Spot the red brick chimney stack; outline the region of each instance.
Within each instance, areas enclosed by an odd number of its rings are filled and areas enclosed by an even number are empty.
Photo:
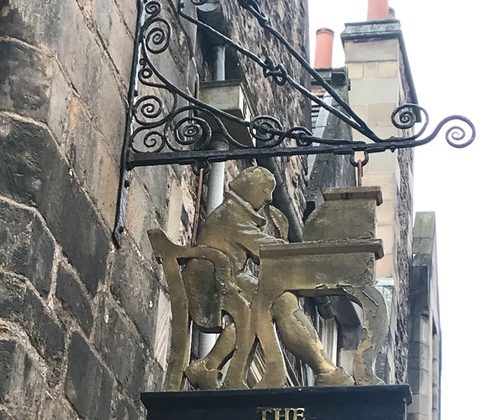
[[[369,0],[368,5],[368,14],[367,21],[376,20],[382,20],[389,19],[390,14],[389,11],[389,0]]]
[[[331,68],[332,66],[333,45],[334,35],[334,31],[330,29],[326,28],[321,28],[316,31],[316,41],[315,64],[315,68]]]

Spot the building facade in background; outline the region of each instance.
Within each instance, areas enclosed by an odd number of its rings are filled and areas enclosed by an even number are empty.
[[[155,263],[146,233],[148,229],[163,228],[175,243],[191,244],[198,196],[198,179],[190,166],[164,166],[135,169],[131,182],[121,249],[112,242],[116,208],[137,15],[135,0],[50,0],[7,0],[0,3],[0,255],[0,418],[76,419],[141,418],[145,416],[139,392],[161,390],[167,362],[171,312],[168,291],[161,267]],[[384,201],[378,212],[377,237],[384,239],[386,257],[377,264],[378,286],[390,302],[390,331],[376,371],[388,383],[410,382],[414,394],[411,419],[436,419],[439,412],[440,329],[437,302],[434,223],[431,215],[418,215],[413,229],[412,216],[412,154],[408,151],[371,156],[363,185],[381,185]],[[212,89],[240,86],[245,97],[242,111],[254,115],[272,115],[288,126],[308,126],[311,120],[310,103],[292,90],[272,84],[253,63],[226,48],[223,70],[219,75],[219,44],[176,15],[174,2],[161,0],[164,16],[172,25],[172,48],[162,56],[162,70],[167,78],[196,97],[211,97]],[[321,69],[362,118],[380,135],[393,135],[389,115],[398,104],[417,100],[398,21],[385,16],[374,22],[348,25],[342,36],[346,55],[346,69]],[[242,169],[255,163],[264,166],[277,177],[274,205],[284,212],[290,221],[289,241],[300,241],[303,224],[311,211],[323,201],[320,188],[355,185],[355,175],[348,158],[323,155],[310,160],[300,157],[226,163],[222,187]],[[292,74],[305,86],[310,86],[309,76],[233,1],[224,0],[212,11],[206,9],[200,18],[211,23],[260,57],[281,56]],[[335,299],[305,300],[304,307],[314,322],[330,356],[348,370],[350,355],[347,343],[354,331],[349,329],[344,302]],[[267,0],[258,3],[294,47],[306,57],[308,9],[306,0],[277,1],[274,8]],[[357,138],[334,117],[316,110],[312,130],[328,138]],[[309,385],[312,381],[311,371],[296,359],[289,356],[291,384]],[[200,228],[212,197],[224,192],[207,179],[202,189]],[[201,357],[206,340],[195,331],[191,357]]]

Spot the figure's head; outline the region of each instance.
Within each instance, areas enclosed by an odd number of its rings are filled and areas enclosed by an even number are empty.
[[[244,200],[251,204],[253,208],[257,211],[263,208],[268,203],[272,202],[272,194],[276,184],[273,174],[265,168],[257,166],[247,168],[243,171],[233,180],[229,184],[230,189]]]

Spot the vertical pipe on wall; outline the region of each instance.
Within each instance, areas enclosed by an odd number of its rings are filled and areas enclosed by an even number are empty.
[[[209,214],[222,203],[224,195],[225,171],[225,162],[220,162],[218,163],[213,163],[208,179],[207,214]],[[225,80],[225,45],[214,46],[214,56],[213,79],[216,81],[221,81]],[[214,148],[221,151],[227,147],[226,142],[218,141],[214,143]]]
[[[208,189],[207,202],[207,206],[206,211],[208,215],[217,207],[221,204],[224,198],[225,170],[225,162],[219,162],[217,163],[213,163],[208,177],[208,181],[207,185]],[[225,47],[223,44],[218,46],[214,46],[214,55],[213,78],[216,81],[221,81],[225,80]],[[208,354],[215,344],[217,337],[215,334],[207,334],[201,333],[199,339],[198,351],[200,358],[204,358]],[[224,150],[228,145],[222,141],[218,141],[212,146],[218,150]]]

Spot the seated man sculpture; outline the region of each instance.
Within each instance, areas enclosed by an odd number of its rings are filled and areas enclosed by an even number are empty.
[[[232,268],[232,280],[248,311],[258,291],[258,280],[248,268],[248,261],[252,260],[258,264],[260,246],[265,245],[286,243],[282,240],[261,231],[267,221],[259,213],[272,199],[272,194],[275,187],[275,179],[269,171],[261,167],[250,167],[242,172],[229,184],[230,190],[226,194],[225,201],[209,215],[198,238],[198,245],[219,250],[228,257]],[[236,320],[227,317],[222,309],[215,290],[215,265],[206,259],[190,259],[182,273],[189,304],[189,314],[201,330],[208,332],[221,332],[212,350],[203,359],[194,361],[185,369],[185,374],[191,384],[201,389],[214,389],[220,386],[218,379],[220,370],[238,349]],[[271,310],[271,316],[286,349],[309,365],[315,373],[315,385],[353,385],[353,379],[328,359],[312,323],[299,306],[298,297],[292,292],[287,291],[275,300]]]

